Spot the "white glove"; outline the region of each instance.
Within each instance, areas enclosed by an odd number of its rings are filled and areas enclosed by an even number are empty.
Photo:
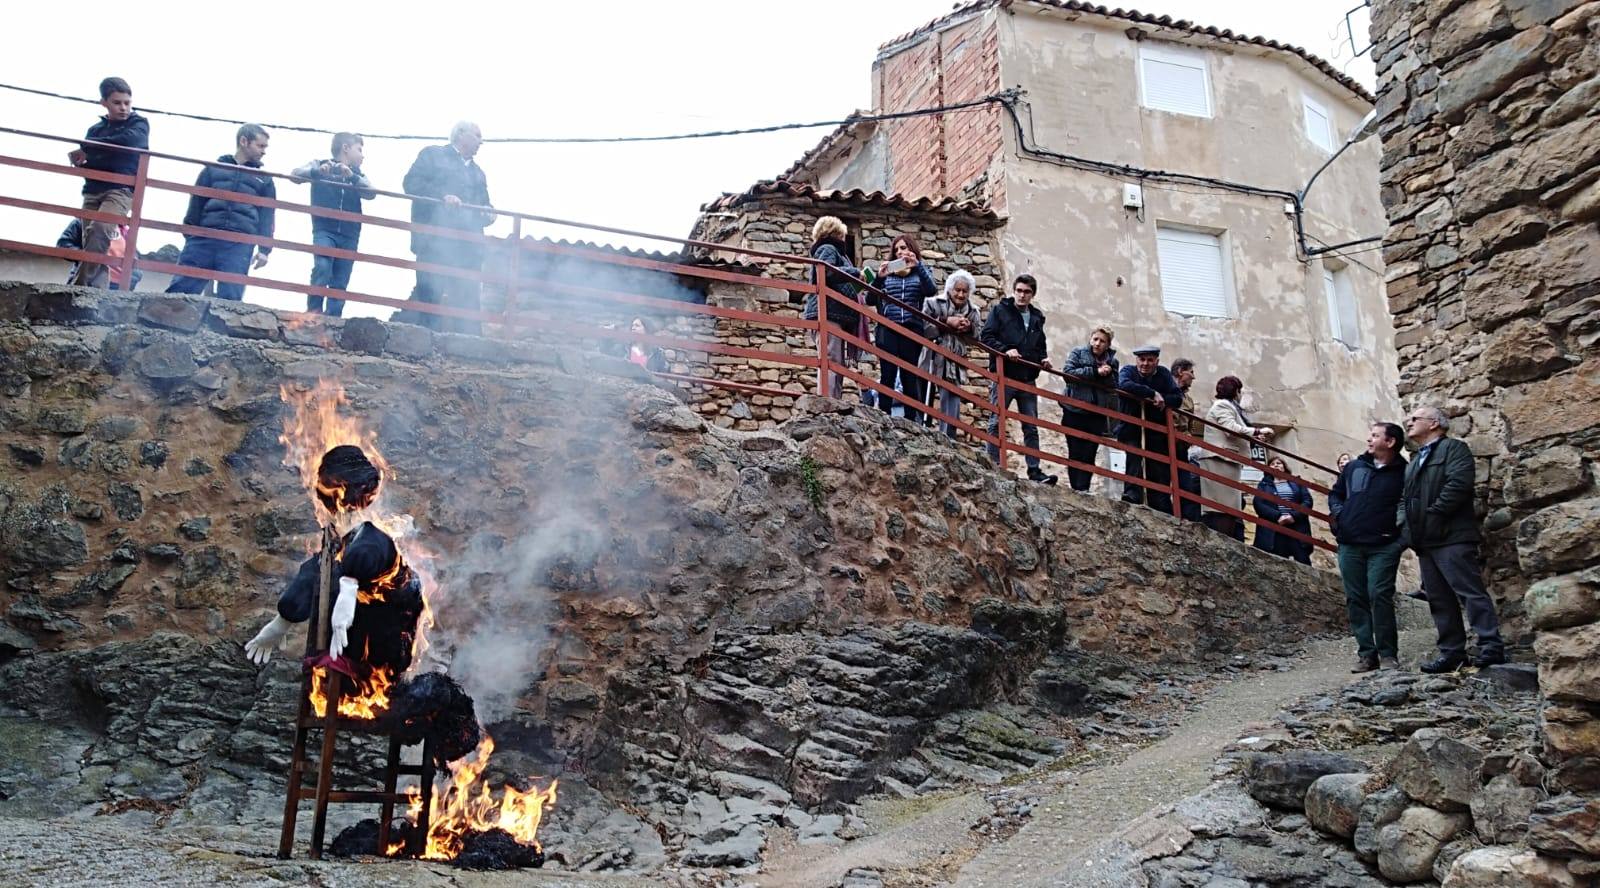
[[[261,629],[256,636],[246,643],[244,648],[248,659],[259,665],[266,663],[275,651],[279,651],[283,648],[288,631],[292,624],[281,616],[275,616],[273,620]]]
[[[353,578],[342,576],[339,580],[339,593],[334,604],[331,620],[332,635],[329,650],[329,656],[335,658],[340,656],[348,641],[347,632],[353,621],[357,602],[358,582]]]

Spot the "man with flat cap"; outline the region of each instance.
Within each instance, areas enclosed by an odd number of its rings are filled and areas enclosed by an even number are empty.
[[[1154,422],[1164,428],[1166,411],[1182,406],[1183,391],[1168,369],[1160,365],[1160,347],[1153,345],[1144,345],[1134,350],[1135,361],[1120,368],[1117,387],[1121,395],[1122,413]],[[1126,482],[1122,498],[1125,502],[1148,505],[1156,511],[1172,513],[1172,500],[1168,491],[1171,477],[1167,462],[1148,459],[1130,452],[1126,456],[1126,474],[1159,485],[1157,490]],[[1163,455],[1167,454],[1168,438],[1164,431],[1156,431],[1128,421],[1120,421],[1113,432],[1120,443]]]

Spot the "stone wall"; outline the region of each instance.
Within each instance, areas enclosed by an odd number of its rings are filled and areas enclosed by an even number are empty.
[[[851,797],[951,711],[1031,692],[1030,675],[1054,655],[1165,662],[1217,660],[1340,627],[1343,619],[1334,578],[1134,506],[1018,482],[942,436],[825,399],[801,399],[794,417],[772,432],[715,429],[631,364],[580,350],[536,348],[358,318],[335,323],[200,298],[0,284],[0,704],[71,720],[163,762],[95,796],[183,797],[214,766],[282,766],[294,671],[285,661],[258,676],[237,647],[268,618],[283,580],[308,550],[316,528],[296,471],[283,466],[284,391],[335,379],[394,471],[386,496],[414,519],[438,621],[433,653],[480,694],[470,653],[495,644],[509,697],[492,718],[518,726],[496,735],[507,746],[674,782],[679,789],[717,771],[781,780],[817,803]],[[755,656],[773,690],[810,682],[815,694],[778,733],[752,713]],[[840,724],[890,720],[896,745],[836,773]],[[137,675],[109,675],[111,663],[138,663]],[[927,683],[914,695],[902,689],[909,675]]]
[[[1382,197],[1391,219],[1384,254],[1401,371],[1400,393],[1407,404],[1441,404],[1478,459],[1477,508],[1484,519],[1487,572],[1511,638],[1532,640],[1541,670],[1545,751],[1560,766],[1556,777],[1574,788],[1600,789],[1600,607],[1600,578],[1593,569],[1600,552],[1600,493],[1594,486],[1593,465],[1600,441],[1600,133],[1600,3],[1577,0],[1382,0],[1374,4],[1372,35],[1381,84],[1378,111],[1384,148]]]

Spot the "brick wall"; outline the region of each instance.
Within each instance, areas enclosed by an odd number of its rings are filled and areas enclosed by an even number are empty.
[[[998,207],[1004,200],[990,189],[999,185],[980,182],[1002,151],[1000,113],[997,107],[898,121],[888,124],[889,166],[892,191],[910,197],[961,195],[966,190],[982,184],[983,196]],[[879,61],[877,107],[889,112],[952,104],[988,95],[1000,90],[997,33],[992,18],[978,17],[943,31],[925,35],[913,44]]]
[[[1592,664],[1600,660],[1600,492],[1594,485],[1593,463],[1600,450],[1600,121],[1600,3],[1575,0],[1377,0],[1371,31],[1381,84],[1377,109],[1383,143],[1382,196],[1390,221],[1385,247],[1389,301],[1395,324],[1403,401],[1442,406],[1477,458],[1477,506],[1484,519],[1486,572],[1511,639],[1533,635],[1544,705],[1544,746],[1558,781],[1580,791],[1600,791],[1600,689]]]

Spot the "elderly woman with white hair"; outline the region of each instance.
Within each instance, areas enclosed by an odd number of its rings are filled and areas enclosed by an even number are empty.
[[[865,341],[868,335],[866,318],[852,304],[878,304],[877,292],[861,287],[855,280],[863,278],[863,272],[852,264],[847,242],[848,230],[843,221],[833,216],[822,216],[813,225],[810,256],[829,267],[825,277],[826,286],[835,292],[827,301],[826,320],[830,325]],[[859,348],[831,334],[828,338],[828,357],[833,363],[853,367],[859,358]],[[838,399],[842,394],[844,377],[837,372],[828,374],[830,379],[829,396]],[[815,293],[807,296],[803,317],[807,320],[817,319],[817,306]],[[862,388],[862,403],[867,403],[868,389]],[[816,282],[815,267],[812,278]]]
[[[960,355],[966,355],[966,340],[977,327],[979,316],[971,297],[976,287],[974,277],[966,270],[956,270],[946,278],[943,293],[925,299],[920,309],[932,319],[923,323],[924,335],[945,350]],[[924,373],[957,387],[965,384],[965,373],[961,365],[928,347],[923,347],[917,364]],[[954,391],[935,385],[938,390],[940,413],[947,418],[941,424],[946,436],[956,438],[956,428],[951,421],[959,418],[962,399]]]

